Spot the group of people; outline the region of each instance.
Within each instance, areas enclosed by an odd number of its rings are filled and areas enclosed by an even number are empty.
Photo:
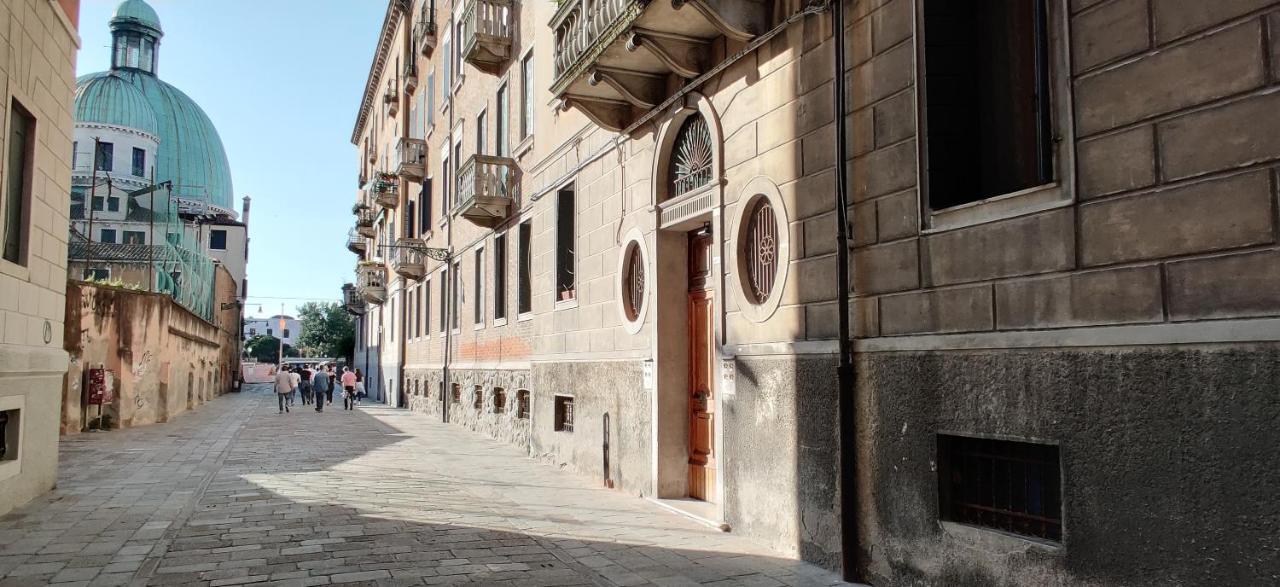
[[[317,366],[314,370],[306,365],[299,367],[282,366],[276,375],[274,386],[278,398],[279,414],[288,413],[295,402],[295,396],[300,396],[303,404],[314,404],[316,412],[322,412],[325,404],[332,404],[335,387],[341,385],[344,410],[350,410],[366,396],[363,375],[358,368],[354,370],[344,366],[340,375],[335,372],[335,365],[329,364]]]

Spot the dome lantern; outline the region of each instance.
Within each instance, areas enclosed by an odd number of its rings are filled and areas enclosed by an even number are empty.
[[[163,33],[157,13],[145,0],[124,0],[117,8],[110,22],[113,39],[112,48],[112,69],[128,68],[155,75],[158,63],[158,49]]]

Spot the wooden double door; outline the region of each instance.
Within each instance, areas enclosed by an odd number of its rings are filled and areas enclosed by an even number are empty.
[[[688,472],[689,497],[706,501],[714,500],[718,465],[715,441],[715,387],[713,378],[714,344],[714,297],[712,287],[712,237],[707,230],[690,233],[689,250],[687,303],[689,335],[688,417],[689,421]]]

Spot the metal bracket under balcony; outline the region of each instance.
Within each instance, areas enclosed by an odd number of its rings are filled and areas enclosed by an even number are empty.
[[[398,192],[399,184],[399,177],[395,174],[379,174],[379,178],[374,183],[373,190],[375,202],[380,206],[390,209],[394,209],[398,207],[399,201],[399,196]]]
[[[493,227],[505,220],[510,213],[513,202],[513,190],[516,183],[517,166],[512,158],[483,155],[472,155],[458,171],[458,203],[455,213],[480,226]]]
[[[385,271],[381,263],[371,262],[361,262],[357,268],[357,284],[361,295],[366,302],[377,305],[382,304],[386,299]]]
[[[422,249],[426,249],[426,243],[420,239],[401,238],[397,240],[392,257],[392,268],[399,275],[408,279],[419,280],[425,276],[426,271]]]
[[[432,52],[437,44],[437,27],[434,19],[434,15],[430,13],[424,4],[423,10],[419,17],[418,21],[414,27],[414,40],[421,53],[424,57],[430,57]]]
[[[411,95],[415,92],[418,84],[418,79],[415,64],[411,61],[410,63],[406,64],[404,74],[403,89],[406,94]]]
[[[367,250],[367,244],[366,237],[357,231],[355,230],[349,231],[347,242],[347,248],[354,253],[363,255]]]
[[[555,32],[555,79],[551,90],[566,106],[579,109],[599,126],[612,131],[622,131],[666,99],[679,84],[670,82],[671,78],[693,79],[707,71],[713,42],[723,36],[735,42],[747,41],[766,31],[769,11],[763,0],[566,0],[558,10],[551,24]]]
[[[511,0],[468,0],[462,15],[462,57],[477,68],[490,73],[496,73],[501,66],[511,59],[513,35],[513,6]]]
[[[377,216],[377,212],[366,206],[360,206],[355,210],[356,222],[356,232],[361,235],[367,238],[375,238],[377,234],[375,226]]]
[[[394,117],[398,112],[400,101],[400,96],[397,90],[395,80],[388,80],[388,85],[384,97],[384,101],[387,105],[387,115]]]
[[[398,143],[396,151],[395,168],[398,176],[410,181],[420,181],[424,177],[427,154],[426,143],[421,139],[401,138]]]

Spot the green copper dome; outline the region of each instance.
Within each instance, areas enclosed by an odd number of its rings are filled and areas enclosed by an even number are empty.
[[[159,123],[155,113],[145,95],[136,87],[122,76],[111,73],[87,76],[78,80],[75,96],[75,118],[76,122],[97,123],[134,129],[159,137]]]
[[[156,33],[163,33],[158,15],[152,7],[144,0],[124,0],[117,8],[110,22],[114,29],[122,24],[130,24],[151,29]]]

